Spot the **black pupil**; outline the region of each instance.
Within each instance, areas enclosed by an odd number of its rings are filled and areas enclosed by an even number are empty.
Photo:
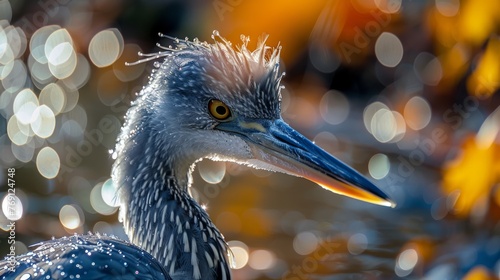
[[[217,106],[216,108],[216,112],[220,115],[225,115],[227,111],[225,107],[223,106]]]

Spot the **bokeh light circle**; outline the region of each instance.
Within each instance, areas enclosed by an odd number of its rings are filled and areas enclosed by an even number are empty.
[[[403,46],[401,42],[397,36],[391,33],[387,32],[383,32],[377,39],[375,45],[375,53],[378,60],[381,64],[387,67],[394,67],[398,65],[401,61],[403,56]]]
[[[108,205],[112,207],[116,207],[120,206],[120,201],[117,190],[113,183],[112,179],[107,179],[103,184],[101,190],[101,195],[104,202]]]
[[[68,42],[64,42],[55,47],[51,53],[51,57],[49,57],[49,64],[48,62],[49,69],[53,76],[59,79],[64,79],[68,77],[75,71],[77,63],[77,57],[72,45]]]
[[[308,231],[304,231],[296,235],[293,241],[293,247],[296,253],[300,254],[301,255],[307,255],[313,252],[317,247],[319,243],[318,237],[313,233]]]
[[[385,13],[390,14],[396,13],[399,11],[400,11],[402,4],[402,0],[374,0],[375,4],[379,10],[380,10]]]
[[[5,20],[9,22],[11,21],[12,17],[12,8],[9,1],[7,0],[0,0],[0,20]]]
[[[103,183],[99,183],[93,188],[90,194],[90,202],[93,209],[97,212],[103,215],[110,215],[116,212],[117,211],[117,207],[113,207],[109,205],[104,201],[102,193],[103,193],[102,189],[103,185]]]
[[[4,54],[8,54],[8,57],[3,57],[0,61],[5,64],[5,59],[9,59],[18,58],[25,52],[27,45],[27,41],[26,36],[24,32],[21,28],[12,26],[8,26],[1,31],[2,27],[0,25],[0,57],[2,57],[2,49],[5,50]],[[6,39],[7,46],[4,45],[5,41]]]
[[[395,119],[391,111],[384,108],[377,111],[373,116],[371,123],[371,129],[372,134],[378,141],[383,143],[388,142],[394,138],[396,133],[397,124]]]
[[[0,69],[1,71],[0,76],[1,84],[5,90],[11,92],[15,92],[19,90],[25,86],[28,76],[27,70],[25,64],[20,59],[15,59]]]
[[[362,233],[357,233],[355,234],[354,234],[348,239],[347,246],[349,253],[353,255],[358,255],[364,252],[367,248],[368,244],[368,240],[366,235]]]
[[[379,154],[381,153],[377,154],[376,154],[370,158],[368,165],[368,169],[370,174],[374,179],[378,179],[379,180],[387,176],[390,170],[390,165],[389,158],[384,154]]]
[[[426,127],[430,123],[431,117],[431,113],[432,115],[430,104],[423,98],[419,96],[414,96],[407,102],[404,108],[404,118],[407,124],[411,129],[416,130],[420,130]]]
[[[59,172],[61,164],[60,159],[56,151],[50,147],[43,147],[39,152],[36,159],[36,165],[38,170],[41,175],[48,179],[52,179],[56,177]]]
[[[365,107],[363,114],[363,121],[366,129],[372,134],[371,123],[374,116],[379,110],[384,109],[389,110],[389,109],[384,103],[377,101],[374,102]]]
[[[234,269],[240,269],[246,266],[248,262],[249,259],[248,246],[244,243],[240,241],[234,240],[228,242],[228,245],[231,251],[231,253],[233,257],[233,263],[231,267]]]
[[[18,121],[23,124],[28,124],[32,121],[32,117],[35,110],[39,105],[39,101],[37,97],[31,89],[27,88],[19,92],[16,96],[13,105],[13,112],[17,118]]]
[[[275,265],[276,261],[276,258],[274,254],[270,251],[262,249],[259,249],[254,251],[250,253],[249,260],[249,266],[254,269],[257,270],[266,270],[271,268]]]
[[[28,68],[30,72],[31,79],[36,87],[40,89],[43,89],[45,85],[55,81],[56,79],[51,73],[49,68],[48,63],[41,63],[36,60],[33,56],[33,54],[30,54],[28,58]]]
[[[16,145],[20,146],[26,144],[30,138],[30,137],[29,133],[26,133],[26,127],[30,127],[26,125],[23,125],[17,118],[14,114],[9,120],[7,123],[7,134],[11,142]]]
[[[11,193],[7,193],[4,197],[2,201],[2,208],[3,214],[8,220],[12,221],[16,221],[22,218],[23,214],[23,205],[20,199],[15,195]]]
[[[395,273],[400,277],[404,277],[410,274],[413,270],[417,263],[419,258],[417,253],[415,249],[407,249],[400,253],[400,254],[397,259],[395,269]]]
[[[346,120],[349,114],[350,107],[349,106],[349,102],[343,93],[335,90],[330,90],[324,94],[321,100],[320,105],[320,111],[321,115],[326,122],[334,125],[339,124]]]
[[[47,59],[49,69],[53,76],[59,79],[63,79],[66,78],[72,74],[76,67],[77,60],[75,51],[73,45],[73,41],[69,33],[66,29],[62,28],[51,33],[48,37],[45,43],[44,50],[44,54]]]
[[[29,46],[30,50],[30,53],[36,61],[42,64],[47,64],[48,60],[45,51],[45,47],[48,39],[51,34],[60,28],[60,26],[54,25],[47,25],[49,26],[44,26],[35,31],[31,37]]]
[[[102,68],[110,65],[114,63],[120,56],[123,51],[124,47],[124,42],[123,38],[121,34],[118,30],[113,28],[101,31],[94,36],[91,41],[89,45],[89,50],[88,50],[90,59],[96,66]]]
[[[398,112],[389,110],[390,109],[382,108],[378,110],[373,115],[370,124],[370,131],[375,138],[380,142],[383,143],[399,141],[403,138],[406,131],[406,126],[405,121],[402,115]]]
[[[54,83],[50,83],[43,88],[40,93],[39,97],[39,101],[41,105],[45,105],[49,107],[55,115],[57,115],[62,112],[65,106],[66,101],[66,97],[64,91],[59,85]]]
[[[32,129],[35,134],[41,138],[47,138],[51,136],[55,130],[55,126],[56,122],[54,113],[52,111],[47,105],[42,105],[37,107],[33,113],[32,117],[32,121],[30,123]]]
[[[47,59],[47,62],[57,65],[66,60],[69,56],[69,50],[73,48],[73,41],[70,34],[67,30],[63,28],[59,28],[51,33],[47,38],[44,45],[44,54]],[[41,63],[45,63],[42,60]]]
[[[84,219],[83,212],[79,206],[75,205],[71,205],[67,204],[69,205],[64,205],[60,210],[59,215],[59,219],[61,223],[65,228],[70,229],[75,229],[82,225],[84,221]]]
[[[10,62],[14,61],[14,54],[7,40],[9,39],[4,35],[5,34],[0,32],[0,78],[2,78],[1,74],[2,75],[7,75],[11,71],[5,72],[3,70],[6,64],[8,66]],[[1,73],[3,72],[4,74]]]

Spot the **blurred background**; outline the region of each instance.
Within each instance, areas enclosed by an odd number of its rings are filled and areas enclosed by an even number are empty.
[[[113,186],[110,180],[111,152],[128,106],[146,82],[153,65],[153,61],[130,66],[124,64],[142,59],[137,52],[158,53],[157,43],[167,46],[173,42],[158,36],[158,32],[181,38],[199,39],[210,42],[213,29],[238,46],[241,34],[249,35],[251,49],[263,34],[269,34],[268,45],[282,45],[282,67],[285,72],[282,110],[283,118],[299,131],[328,151],[366,175],[399,204],[395,209],[371,205],[335,195],[305,180],[204,160],[196,167],[192,195],[207,207],[211,218],[225,236],[235,256],[234,279],[500,279],[500,273],[500,29],[500,2],[496,0],[437,0],[415,1],[389,0],[273,1],[227,0],[194,1],[122,0],[98,1],[68,0],[0,0],[0,196],[2,203],[0,214],[0,257],[8,254],[9,221],[15,220],[16,254],[25,253],[35,242],[76,233],[99,232],[126,238],[118,218]],[[7,191],[15,187],[15,211],[9,211]],[[13,174],[16,185],[8,185],[8,177]]]

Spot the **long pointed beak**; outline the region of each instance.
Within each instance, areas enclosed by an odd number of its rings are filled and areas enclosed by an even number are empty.
[[[305,178],[318,184],[324,188],[333,192],[360,200],[379,205],[395,207],[396,205],[388,196],[362,175],[336,158],[329,154],[296,131],[282,120],[269,120],[255,119],[243,120],[238,118],[232,121],[219,124],[216,129],[235,134],[244,139],[250,147],[254,158],[247,161],[246,163],[258,168],[271,170]]]

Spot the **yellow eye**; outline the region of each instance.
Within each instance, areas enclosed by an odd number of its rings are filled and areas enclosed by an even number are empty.
[[[231,115],[229,108],[226,104],[219,100],[213,99],[211,100],[210,100],[208,105],[210,114],[215,118],[218,120],[224,120],[228,119]]]

